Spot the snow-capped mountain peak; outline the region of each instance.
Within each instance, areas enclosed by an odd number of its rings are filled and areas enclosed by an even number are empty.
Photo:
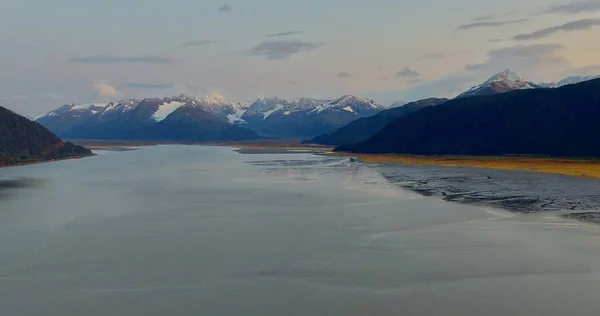
[[[290,105],[288,101],[281,99],[277,97],[262,97],[254,101],[244,115],[247,116],[261,116],[265,119],[272,114],[278,110],[286,108]]]
[[[491,82],[504,81],[508,81],[516,83],[525,83],[525,80],[516,73],[510,70],[511,69],[507,69],[503,71],[498,73],[491,77],[485,82],[487,83]]]
[[[206,96],[201,100],[205,103],[213,105],[230,104],[231,104],[224,96],[217,94],[210,94]]]
[[[479,95],[489,95],[506,92],[514,90],[527,89],[532,89],[536,86],[530,82],[525,80],[516,73],[508,69],[505,70],[494,75],[481,84],[473,87],[457,97],[457,98],[461,98]]]
[[[328,110],[344,110],[351,113],[355,113],[359,112],[368,111],[379,110],[383,108],[376,104],[373,100],[353,95],[345,95],[335,100],[330,102],[329,102],[315,108],[311,113],[319,113]]]

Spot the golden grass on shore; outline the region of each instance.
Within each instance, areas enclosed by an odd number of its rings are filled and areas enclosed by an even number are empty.
[[[491,157],[447,156],[421,156],[399,155],[369,154],[335,153],[336,155],[357,157],[367,163],[396,163],[408,165],[431,165],[451,167],[462,167],[485,168],[507,170],[519,170],[575,176],[582,176],[594,178],[600,178],[600,160],[585,160],[553,158],[521,157]]]

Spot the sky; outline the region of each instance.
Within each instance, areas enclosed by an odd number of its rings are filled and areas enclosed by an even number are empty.
[[[218,92],[233,101],[249,101],[262,96],[331,98],[350,93],[373,98],[382,104],[397,100],[412,101],[428,97],[452,97],[508,67],[530,81],[554,81],[572,75],[600,75],[600,0],[555,1],[551,0],[505,0],[501,1],[447,0],[184,0],[0,0],[0,105],[27,116],[45,113],[63,104],[72,103],[81,104],[133,98],[170,96],[183,93],[201,96]]]

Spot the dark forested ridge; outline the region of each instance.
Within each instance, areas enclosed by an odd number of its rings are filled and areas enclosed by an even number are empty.
[[[355,144],[364,141],[375,134],[382,129],[393,120],[404,115],[414,112],[427,107],[441,104],[448,101],[448,99],[431,98],[414,102],[398,107],[389,109],[381,112],[373,116],[364,118],[360,118],[331,133],[318,136],[305,143],[340,146],[338,145]]]
[[[87,149],[68,142],[64,142],[42,126],[4,108],[0,106],[0,165],[6,165],[37,161],[68,158],[73,157],[91,155],[92,153]]]
[[[491,96],[479,96],[453,100],[441,105],[424,109],[398,118],[368,140],[355,145],[339,147],[335,150],[371,153],[391,153],[433,155],[488,155],[521,154],[564,156],[600,156],[600,79],[552,89],[519,90]]]

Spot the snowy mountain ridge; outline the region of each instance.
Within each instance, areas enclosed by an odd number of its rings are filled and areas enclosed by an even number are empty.
[[[544,88],[558,88],[566,85],[575,84],[591,80],[600,78],[600,76],[574,76],[563,79],[557,82],[545,83],[535,83],[524,79],[514,72],[509,69],[507,69],[494,75],[481,84],[475,86],[456,97],[461,98],[479,95],[489,95],[517,90]]]
[[[537,86],[541,88],[557,88],[568,85],[575,84],[587,81],[598,79],[600,79],[600,75],[596,75],[598,76],[571,76],[561,80],[557,82],[546,83],[542,82],[543,83],[538,83]]]
[[[527,89],[533,89],[537,87],[535,85],[525,80],[516,73],[508,69],[505,70],[494,75],[484,82],[471,88],[457,97],[457,98],[461,98],[479,95],[488,95],[516,90]]]

